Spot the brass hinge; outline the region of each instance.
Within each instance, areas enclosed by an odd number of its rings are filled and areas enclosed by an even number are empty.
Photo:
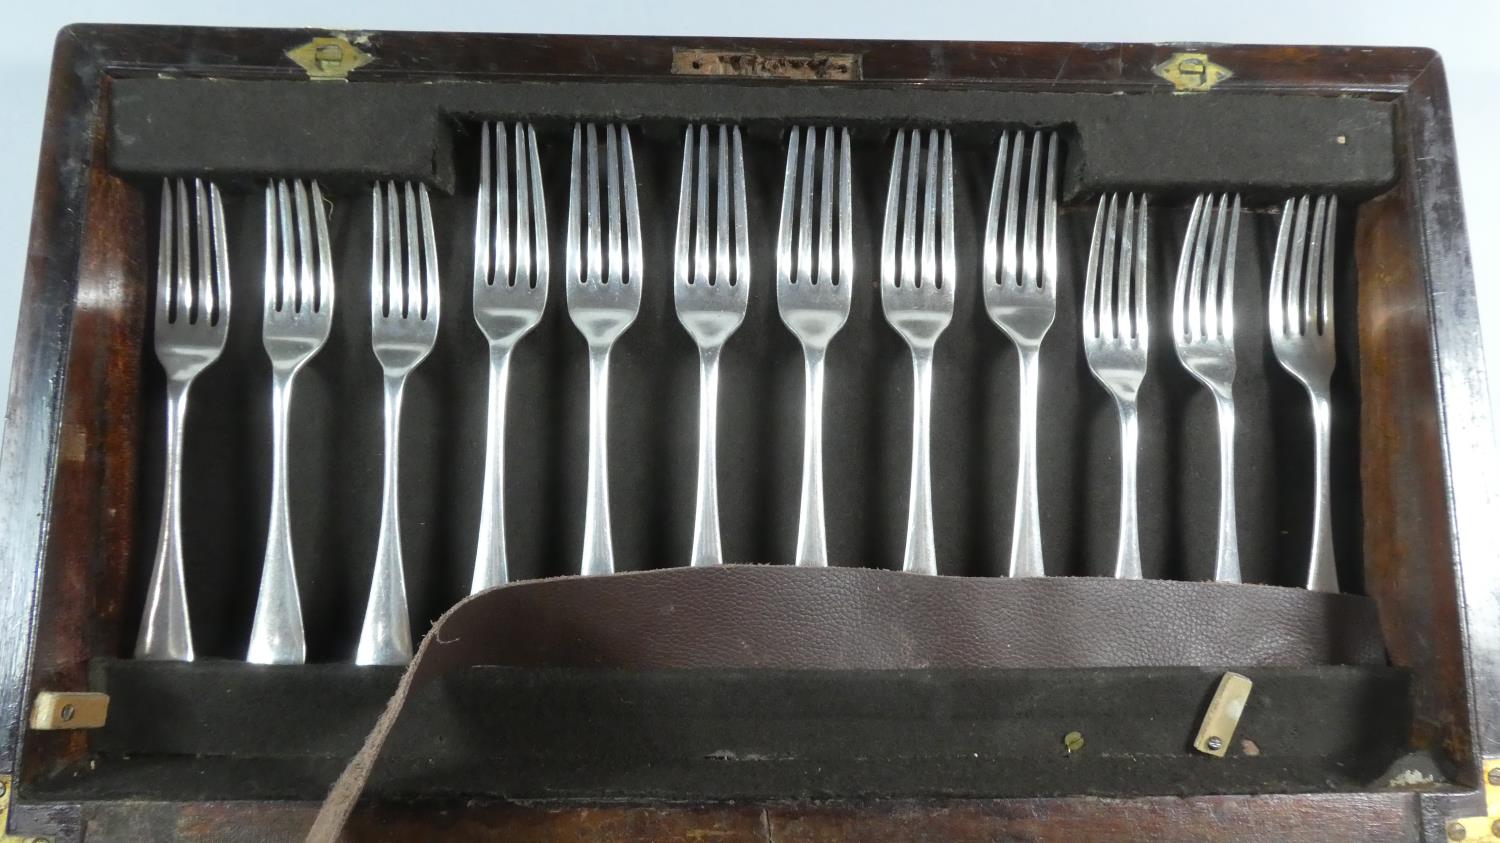
[[[1171,82],[1177,92],[1207,92],[1219,83],[1235,75],[1231,70],[1210,60],[1206,53],[1198,52],[1177,52],[1153,68],[1155,74]]]
[[[1456,819],[1448,823],[1446,830],[1447,838],[1451,841],[1464,841],[1464,843],[1500,843],[1500,758],[1485,761],[1483,765],[1483,787],[1485,798],[1486,816]]]
[[[323,80],[346,81],[349,73],[375,59],[343,36],[319,36],[306,43],[286,51],[286,56],[303,68],[311,80]],[[357,39],[363,43],[368,40],[361,37]]]

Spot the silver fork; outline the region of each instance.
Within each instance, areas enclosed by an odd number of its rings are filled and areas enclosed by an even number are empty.
[[[805,362],[805,418],[800,510],[795,564],[820,567],[828,565],[822,467],[822,412],[825,359],[829,342],[847,320],[851,304],[853,264],[850,138],[847,130],[823,129],[820,167],[817,129],[792,129],[787,154],[777,246],[777,300],[782,320],[802,344]],[[815,260],[813,226],[815,192],[817,196],[818,235]]]
[[[574,126],[571,165],[565,268],[566,294],[569,316],[588,344],[590,374],[589,457],[581,572],[587,576],[614,572],[608,489],[607,422],[609,355],[615,340],[629,327],[639,312],[643,266],[636,178],[628,128],[611,124],[604,129],[604,203],[601,209],[600,152],[597,126],[592,124]]]
[[[247,656],[248,662],[266,664],[299,664],[305,661],[305,638],[291,536],[286,470],[288,418],[295,376],[327,340],[332,322],[334,287],[331,249],[323,198],[317,182],[280,180],[265,187],[265,264],[263,318],[263,345],[272,364],[273,457],[271,511],[260,588]]]
[[[1133,193],[1126,196],[1122,215],[1120,194],[1113,194],[1099,198],[1086,273],[1083,306],[1083,348],[1093,375],[1115,399],[1120,419],[1121,441],[1121,490],[1118,545],[1114,575],[1118,578],[1142,578],[1137,505],[1138,410],[1136,397],[1147,370],[1149,344],[1147,263],[1149,243],[1147,198]]]
[[[1315,504],[1307,589],[1339,592],[1329,519],[1330,498],[1329,455],[1331,413],[1330,381],[1335,364],[1333,305],[1334,241],[1338,198],[1330,196],[1285,201],[1273,260],[1269,298],[1269,327],[1273,348],[1281,365],[1306,387],[1312,407],[1315,442]]]
[[[402,558],[398,504],[398,477],[401,405],[407,376],[430,353],[437,335],[440,310],[440,290],[436,244],[429,198],[425,185],[406,183],[399,190],[393,181],[372,187],[372,247],[371,270],[372,346],[384,373],[384,472],[382,488],[382,512],[372,583],[356,655],[357,665],[404,664],[411,660],[412,646]]]
[[[167,429],[166,472],[159,537],[142,623],[134,652],[139,659],[193,661],[194,655],[185,589],[180,525],[183,428],[189,390],[194,378],[221,355],[227,336],[230,312],[230,275],[222,202],[218,187],[199,179],[193,181],[192,225],[187,183],[181,179],[162,183],[154,337],[155,351],[167,377]]]
[[[711,144],[708,126],[688,127],[685,134],[674,262],[674,297],[679,320],[698,346],[700,358],[699,448],[695,523],[690,561],[694,567],[723,564],[717,494],[716,441],[719,358],[723,346],[745,318],[750,282],[750,263],[742,141],[740,130],[719,125],[715,144]],[[709,222],[711,169],[714,181],[713,200],[715,215],[712,227]],[[711,260],[709,240],[715,242]],[[710,167],[711,154],[717,165]]]
[[[1001,136],[989,205],[983,252],[984,299],[989,315],[1017,346],[1020,369],[1019,451],[1016,500],[1009,573],[1013,577],[1044,576],[1037,480],[1037,427],[1041,342],[1055,318],[1057,275],[1057,221],[1056,182],[1058,139],[1055,133],[1035,131]],[[1017,228],[1024,200],[1024,228]],[[1024,175],[1026,186],[1023,200],[1021,186]],[[999,219],[1004,206],[1003,233]]]
[[[1234,346],[1233,294],[1240,211],[1240,196],[1200,194],[1194,203],[1176,275],[1172,321],[1173,343],[1180,361],[1214,396],[1217,408],[1220,452],[1220,498],[1218,536],[1214,580],[1224,582],[1241,582],[1237,537],[1234,480],[1234,439],[1235,417],[1232,386],[1236,369]]]
[[[489,344],[488,415],[485,464],[477,548],[470,593],[508,582],[503,502],[504,494],[504,433],[509,362],[515,345],[540,322],[548,295],[549,263],[546,214],[535,131],[530,125],[516,124],[510,139],[503,124],[486,124],[482,130],[480,178],[474,244],[473,306],[475,319]],[[514,200],[510,185],[512,166],[508,146],[514,142]]]
[[[952,141],[949,131],[928,130],[925,165],[921,130],[913,129],[897,132],[886,201],[881,262],[881,297],[885,317],[910,347],[913,367],[913,418],[912,465],[906,539],[903,567],[906,572],[937,574],[930,464],[931,401],[934,345],[953,316],[956,265],[954,228]],[[920,247],[917,241],[920,190]]]

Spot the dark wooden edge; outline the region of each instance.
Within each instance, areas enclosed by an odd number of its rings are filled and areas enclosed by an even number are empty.
[[[1334,840],[1368,843],[1410,843],[1418,838],[1418,798],[1413,793],[1277,796],[1156,797],[1137,799],[896,800],[872,802],[663,805],[481,804],[436,808],[375,807],[354,815],[343,839],[352,842],[431,840],[498,841],[639,841],[706,840],[728,843],[807,843],[967,841],[1086,841],[1096,843],[1192,840],[1199,843],[1324,843]],[[85,823],[101,839],[182,839],[226,841],[301,841],[317,806],[306,803],[280,803],[274,812],[252,802],[177,803],[133,802],[93,802],[77,816],[49,805],[28,808],[29,829],[59,838]]]
[[[118,405],[139,369],[140,339],[133,299],[120,293],[141,272],[139,248],[126,243],[141,200],[130,187],[92,168],[109,77],[147,73],[301,79],[282,52],[321,32],[81,25],[59,33],[48,101],[0,476],[0,572],[13,587],[2,595],[4,618],[29,620],[0,630],[0,772],[21,773],[21,745],[44,747],[22,728],[33,682],[83,682],[82,653],[93,648],[100,620],[121,607],[93,602],[98,586],[89,576],[125,577],[125,558],[107,551],[130,545],[128,514],[134,502],[133,465],[111,464],[102,454],[137,436],[134,409]],[[1404,231],[1421,249],[1409,259],[1425,286],[1427,351],[1440,408],[1432,429],[1411,432],[1439,445],[1444,471],[1415,488],[1443,500],[1443,529],[1426,524],[1426,545],[1448,560],[1432,588],[1405,571],[1400,588],[1414,587],[1427,612],[1386,617],[1388,635],[1412,642],[1414,663],[1436,662],[1429,694],[1435,750],[1463,786],[1476,784],[1479,758],[1500,755],[1500,574],[1486,564],[1494,499],[1486,481],[1495,468],[1488,401],[1444,75],[1435,54],[1423,49],[1212,46],[1201,48],[1235,73],[1213,95],[1242,91],[1398,97],[1407,180],[1399,190]],[[377,60],[353,76],[358,80],[565,74],[626,77],[663,76],[673,48],[860,52],[866,83],[980,84],[1022,90],[1133,91],[1164,90],[1151,68],[1187,45],[1105,45],[796,41],[708,38],[635,38],[355,33]],[[1459,794],[1372,794],[1364,801],[1314,795],[1196,800],[1125,800],[1016,800],[1025,812],[993,830],[1032,828],[1036,837],[1111,839],[1111,813],[1134,818],[1124,833],[1135,840],[1144,827],[1203,840],[1234,823],[1230,805],[1271,839],[1297,840],[1295,829],[1359,828],[1373,816],[1384,820],[1352,837],[1410,840],[1413,821],[1433,835],[1454,809],[1479,813],[1476,791]],[[915,834],[953,812],[922,807],[825,812],[798,805],[783,817],[789,830],[803,820],[824,830],[794,839],[842,839],[874,823]],[[82,806],[18,806],[12,831],[32,821],[62,828],[80,816]],[[133,809],[204,818],[216,807],[159,805]],[[472,823],[466,814],[422,814],[409,822]],[[127,353],[116,368],[84,360],[102,351]],[[991,835],[983,826],[954,826],[953,837]],[[1457,637],[1419,628],[1434,621],[1460,631]],[[382,813],[374,810],[356,821],[367,834]],[[616,837],[644,822],[626,812]],[[305,808],[284,806],[288,822],[299,822]],[[93,351],[72,346],[86,335],[98,339]],[[71,738],[48,751],[77,752]],[[274,815],[257,806],[256,823]]]

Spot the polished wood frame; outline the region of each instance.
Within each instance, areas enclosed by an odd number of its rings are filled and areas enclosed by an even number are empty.
[[[1397,102],[1400,180],[1391,191],[1361,206],[1356,230],[1360,287],[1361,477],[1365,519],[1366,584],[1379,606],[1392,660],[1415,673],[1415,744],[1431,755],[1449,785],[1426,791],[1392,788],[1357,794],[930,801],[865,804],[553,807],[494,805],[454,811],[374,807],[356,814],[350,831],[364,839],[533,839],[661,840],[704,834],[731,840],[1356,840],[1441,839],[1448,819],[1485,813],[1478,781],[1482,760],[1500,757],[1500,572],[1494,566],[1493,444],[1446,86],[1440,58],[1426,49],[1212,46],[1213,60],[1234,72],[1207,96],[1254,93],[1370,97]],[[144,348],[147,201],[143,190],[107,171],[105,126],[112,79],[160,72],[225,78],[306,79],[285,53],[319,32],[75,25],[60,32],[54,59],[0,474],[0,568],[12,587],[4,595],[0,679],[0,773],[16,777],[9,833],[82,840],[84,822],[104,839],[182,835],[193,839],[298,838],[310,820],[313,805],[280,803],[27,802],[26,779],[88,754],[87,732],[28,732],[23,723],[34,690],[84,690],[91,656],[121,652],[134,533],[140,376]],[[940,84],[1030,91],[1150,92],[1170,87],[1152,69],[1183,45],[848,42],[369,33],[361,48],[376,58],[354,77],[367,82],[520,76],[661,77],[671,74],[674,48],[854,53],[860,57],[863,81],[835,84]]]

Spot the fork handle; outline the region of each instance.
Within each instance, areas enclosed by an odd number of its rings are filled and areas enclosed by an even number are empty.
[[[937,570],[930,467],[931,403],[933,376],[933,349],[912,347],[913,378],[913,430],[911,476],[906,541],[903,565],[903,571],[925,574],[936,574]]]
[[[1139,579],[1143,577],[1139,538],[1138,493],[1138,453],[1139,427],[1138,406],[1135,398],[1117,398],[1121,435],[1121,493],[1119,513],[1119,540],[1114,575],[1118,579]]]
[[[136,659],[194,661],[194,654],[185,589],[180,521],[181,495],[180,491],[184,418],[191,379],[169,378],[167,385],[166,449],[166,467],[160,530],[144,614],[135,649]]]
[[[1011,577],[1045,577],[1040,526],[1037,469],[1037,420],[1040,379],[1040,354],[1038,348],[1020,347],[1018,356],[1020,368],[1019,447],[1016,500],[1009,573]]]
[[[1330,518],[1330,464],[1331,406],[1326,391],[1322,392],[1310,389],[1314,427],[1315,455],[1315,496],[1313,524],[1313,537],[1307,586],[1311,590],[1338,593],[1339,589],[1333,548]]]
[[[591,345],[589,351],[590,386],[588,468],[581,573],[585,575],[603,575],[613,573],[615,568],[610,520],[607,443],[609,345]]]
[[[470,594],[509,582],[506,550],[504,506],[504,439],[509,367],[511,354],[510,346],[494,343],[490,347],[485,458],[477,548]]]
[[[691,565],[695,567],[723,565],[719,514],[716,458],[717,444],[717,410],[720,350],[719,346],[702,346],[700,350],[700,385],[697,493],[691,559]]]
[[[290,529],[287,479],[286,475],[288,414],[297,367],[278,367],[273,370],[272,387],[272,417],[273,447],[271,509],[263,568],[247,657],[248,662],[262,664],[300,664],[305,662],[305,637]]]
[[[1226,388],[1215,393],[1219,431],[1220,469],[1220,497],[1218,539],[1214,577],[1215,581],[1237,583],[1242,581],[1237,538],[1237,522],[1235,496],[1235,456],[1234,451],[1235,413],[1232,393]]]
[[[823,408],[824,376],[826,349],[811,345],[804,345],[805,375],[805,416],[800,509],[795,564],[806,567],[824,567],[828,566],[823,485]]]
[[[398,483],[400,420],[405,381],[405,374],[386,374],[384,378],[384,465],[382,491],[382,512],[371,587],[356,655],[356,663],[362,665],[399,665],[408,663],[413,655],[401,547],[398,502]]]

